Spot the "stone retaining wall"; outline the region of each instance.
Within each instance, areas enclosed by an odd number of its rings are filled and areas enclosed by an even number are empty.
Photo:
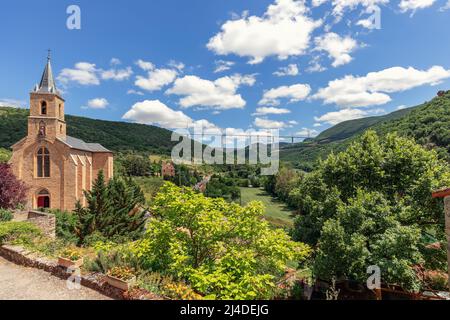
[[[44,234],[51,238],[55,239],[56,237],[56,219],[55,215],[37,211],[29,211],[28,214],[27,219],[26,221],[31,223],[35,225],[40,229],[41,229]]]
[[[4,245],[0,247],[0,256],[16,264],[28,267],[40,269],[50,273],[60,279],[67,280],[71,275],[65,268],[58,266],[56,260],[41,257],[18,246]],[[81,275],[80,280],[81,285],[89,288],[114,299],[122,300],[130,295],[125,296],[123,291],[111,286],[103,280],[103,275],[93,273],[95,274]]]

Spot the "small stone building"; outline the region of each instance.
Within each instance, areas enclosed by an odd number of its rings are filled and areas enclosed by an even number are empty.
[[[10,162],[14,173],[18,178],[26,183],[29,188],[27,204],[27,209],[47,208],[65,210],[73,210],[77,201],[85,205],[83,190],[90,190],[100,170],[102,169],[108,181],[113,175],[113,153],[97,143],[86,143],[82,140],[71,137],[66,134],[66,125],[64,111],[64,100],[56,87],[52,72],[50,57],[48,57],[46,66],[40,82],[30,94],[30,114],[28,118],[28,135],[12,146],[13,154]]]

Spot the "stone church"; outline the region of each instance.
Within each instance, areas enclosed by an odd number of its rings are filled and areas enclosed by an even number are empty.
[[[27,204],[27,209],[47,208],[65,210],[73,210],[78,199],[85,206],[84,190],[90,190],[100,170],[103,170],[107,180],[113,177],[113,153],[98,143],[87,143],[79,139],[71,137],[66,134],[66,125],[64,111],[64,100],[56,87],[52,72],[51,63],[49,55],[40,83],[30,94],[30,114],[28,118],[28,135],[12,146],[13,154],[10,162],[14,173],[18,178],[26,183],[29,188]]]

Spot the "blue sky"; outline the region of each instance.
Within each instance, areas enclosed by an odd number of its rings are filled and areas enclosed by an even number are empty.
[[[33,1],[18,0],[0,4],[0,38],[2,45],[0,52],[0,104],[28,106],[28,93],[39,80],[46,60],[47,49],[52,49],[52,62],[55,75],[66,102],[66,113],[101,119],[131,121],[173,128],[204,124],[208,129],[231,128],[232,132],[250,129],[260,130],[280,129],[282,134],[313,135],[343,120],[387,113],[403,107],[416,105],[431,99],[439,89],[450,89],[450,0],[313,0],[309,1],[226,0],[78,1],[49,0]],[[81,30],[69,30],[65,24],[69,16],[65,11],[69,5],[77,5],[81,10]],[[381,24],[378,30],[368,18],[380,12]]]

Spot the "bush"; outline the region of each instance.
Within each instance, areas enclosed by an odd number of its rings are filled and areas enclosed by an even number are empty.
[[[23,182],[17,179],[13,173],[9,164],[0,163],[0,208],[9,209],[15,209],[20,205],[26,203],[26,196],[27,188]]]
[[[56,236],[65,242],[70,243],[76,244],[78,240],[76,233],[76,228],[78,221],[77,216],[71,213],[57,210],[51,211],[51,213],[55,215],[56,219]]]
[[[11,221],[14,217],[14,215],[11,211],[3,209],[0,208],[0,222],[6,222]]]
[[[32,224],[25,222],[4,222],[0,224],[0,244],[8,243],[26,244],[32,243],[32,240],[42,234],[39,228]]]
[[[132,244],[132,252],[139,260],[142,268],[166,273],[178,280],[184,281],[196,291],[210,298],[225,299],[266,299],[274,297],[277,281],[283,276],[289,262],[297,259],[305,260],[310,253],[310,248],[304,244],[291,241],[289,236],[282,229],[274,229],[262,218],[264,211],[262,204],[258,202],[253,202],[244,207],[231,203],[219,198],[209,198],[188,188],[179,188],[168,182],[155,198],[151,209],[154,216],[148,223],[147,232],[144,238]],[[175,292],[182,292],[181,287],[176,287]]]

